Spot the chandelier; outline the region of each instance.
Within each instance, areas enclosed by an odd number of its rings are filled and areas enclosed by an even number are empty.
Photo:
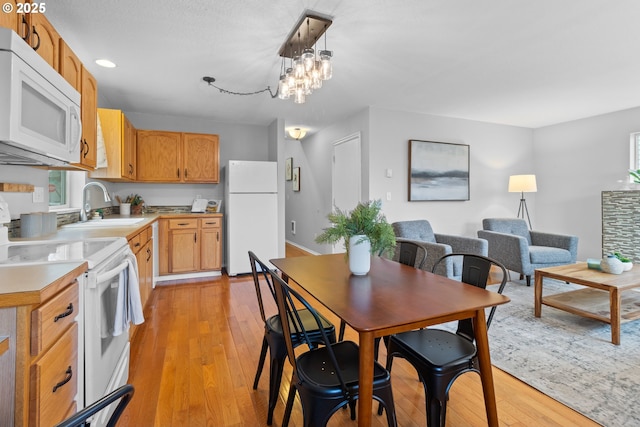
[[[321,88],[324,81],[331,79],[332,75],[332,51],[326,49],[326,31],[333,21],[314,13],[306,12],[294,27],[280,50],[279,54],[282,58],[281,74],[278,84],[278,98],[283,99],[293,98],[294,103],[301,104],[305,103],[306,97],[316,90]],[[316,47],[318,40],[324,34],[324,49],[317,51]]]

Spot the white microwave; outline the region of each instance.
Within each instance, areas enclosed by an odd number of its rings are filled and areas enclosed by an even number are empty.
[[[80,162],[80,143],[82,131],[80,103],[80,94],[23,40],[14,32],[5,28],[0,28],[0,95],[0,160],[0,164],[61,166]]]

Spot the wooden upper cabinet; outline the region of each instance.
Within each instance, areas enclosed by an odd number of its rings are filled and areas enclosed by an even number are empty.
[[[137,171],[137,181],[160,182],[172,182],[181,181],[183,174],[181,166],[182,162],[181,155],[181,133],[175,132],[147,130],[137,130],[137,147],[136,151]]]
[[[137,140],[137,133],[135,127],[130,122],[124,114],[122,115],[123,125],[123,135],[121,147],[122,154],[121,175],[131,180],[135,180],[137,176],[136,154]]]
[[[63,39],[60,39],[59,44],[60,56],[58,68],[59,73],[75,88],[80,92],[82,83],[82,64],[79,59]]]
[[[74,165],[81,168],[91,170],[95,168],[97,163],[97,83],[94,77],[82,65],[81,70],[81,110],[82,132],[82,140],[80,146],[80,163]]]
[[[219,147],[217,135],[170,132],[164,131],[138,130],[137,161],[138,170],[137,180],[151,182],[196,182],[217,183],[219,179]]]
[[[219,165],[218,154],[219,150],[218,143],[218,135],[182,133],[183,150],[183,167],[184,171],[183,182],[219,182]]]
[[[30,14],[31,24],[31,33],[29,36],[28,42],[40,56],[46,60],[53,68],[62,74],[59,67],[60,52],[59,49],[61,41],[60,36],[44,15],[39,13],[35,14]],[[79,87],[79,75],[78,77],[78,84],[73,87]]]
[[[23,39],[27,40],[31,32],[30,19],[31,14],[18,13],[18,0],[4,0],[2,5],[11,5],[12,9],[12,13],[6,13],[4,12],[0,13],[0,27],[3,27],[11,29],[17,33]],[[21,4],[28,3],[28,1],[22,1]]]
[[[98,108],[98,115],[100,119],[102,132],[105,144],[107,159],[107,167],[97,168],[89,173],[90,178],[95,178],[112,181],[128,181],[135,180],[136,176],[135,158],[136,132],[134,128],[121,110],[108,109]]]

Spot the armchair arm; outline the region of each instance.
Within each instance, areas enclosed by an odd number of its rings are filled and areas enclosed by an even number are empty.
[[[533,272],[530,261],[528,241],[523,237],[511,234],[497,232],[485,230],[479,230],[478,233],[479,238],[487,239],[489,245],[488,256],[499,261],[509,270],[529,275]]]
[[[485,239],[461,236],[441,234],[435,233],[436,242],[449,245],[454,253],[468,253],[478,255],[487,256],[488,252],[488,243]]]
[[[576,262],[577,254],[578,238],[577,236],[549,233],[535,231],[531,231],[530,233],[533,245],[538,246],[544,246],[560,248],[568,250],[571,253],[572,263]]]

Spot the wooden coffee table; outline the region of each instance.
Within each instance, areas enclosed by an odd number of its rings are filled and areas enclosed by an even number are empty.
[[[611,328],[611,340],[613,344],[620,345],[620,324],[640,318],[640,292],[628,292],[622,295],[623,291],[640,287],[640,267],[636,266],[630,270],[619,275],[604,273],[598,270],[589,269],[584,261],[574,264],[545,268],[535,269],[535,308],[534,313],[536,317],[541,317],[541,309],[543,304],[577,315],[598,320],[610,324]],[[542,297],[544,277],[582,285],[584,288]]]

